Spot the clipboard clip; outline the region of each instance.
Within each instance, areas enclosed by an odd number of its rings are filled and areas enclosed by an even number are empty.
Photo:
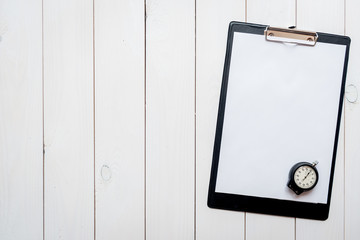
[[[279,42],[292,43],[298,44],[300,45],[315,46],[316,43],[318,38],[318,34],[315,32],[311,32],[292,29],[277,28],[268,26],[264,32],[265,37],[267,41]]]

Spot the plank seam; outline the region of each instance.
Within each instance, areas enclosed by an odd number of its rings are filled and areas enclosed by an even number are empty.
[[[146,89],[147,84],[146,79],[146,73],[147,69],[146,64],[147,59],[146,50],[147,43],[146,39],[147,27],[147,7],[146,0],[144,0],[144,240],[146,240],[147,232],[147,205],[146,207],[147,199],[146,195],[147,193],[146,185],[147,175],[147,157],[146,159],[147,153],[147,149],[146,140],[147,136],[146,132],[147,130],[146,107],[147,93],[146,95],[147,87]]]
[[[196,240],[196,234],[197,226],[196,222],[197,220],[197,216],[196,212],[197,208],[196,202],[197,200],[196,195],[197,189],[196,187],[197,179],[196,169],[197,171],[196,165],[197,161],[196,154],[197,147],[196,143],[197,139],[196,122],[197,124],[196,114],[197,110],[196,103],[197,105],[196,96],[196,91],[197,91],[196,87],[197,81],[196,77],[197,71],[197,63],[196,59],[197,59],[196,53],[197,49],[197,20],[196,16],[197,10],[197,0],[194,1],[195,4],[194,13],[194,240]]]
[[[244,240],[246,240],[246,236],[247,238],[246,233],[246,227],[247,227],[246,223],[246,219],[247,215],[245,211],[244,213]]]
[[[344,13],[344,36],[346,33],[346,8],[347,4],[346,6],[346,0],[344,0],[344,11],[343,9]]]
[[[95,118],[96,109],[95,104],[96,104],[95,99],[96,92],[95,87],[95,0],[93,0],[93,42],[92,40],[93,48],[93,97],[93,141],[94,167],[93,174],[94,194],[94,230],[93,232],[94,236],[94,240],[96,240],[96,176],[96,161],[95,152],[96,154],[95,141],[96,141],[95,134],[96,129]]]
[[[295,0],[295,27],[297,27],[297,8],[298,4],[297,0]]]
[[[296,222],[297,218],[294,218],[294,240],[296,240]]]
[[[43,187],[42,185],[43,189],[42,188],[43,194],[43,200],[42,198],[43,204],[43,220],[42,218],[43,224],[42,222],[43,228],[42,230],[43,234],[42,233],[43,240],[45,239],[45,139],[44,128],[45,130],[44,123],[44,74],[44,0],[42,0],[41,3],[41,14],[42,14],[41,18],[42,44],[42,93],[42,134],[43,154]]]
[[[245,22],[247,22],[247,0],[245,0]]]
[[[248,213],[244,212],[244,240],[246,240],[247,236],[246,237],[247,232],[246,229],[247,231],[247,226],[246,222],[247,218],[247,214]],[[248,14],[247,15],[248,11],[248,7],[247,0],[245,0],[245,22],[247,22]]]

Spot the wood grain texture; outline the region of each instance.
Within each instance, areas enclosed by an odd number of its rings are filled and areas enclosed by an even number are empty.
[[[330,206],[329,217],[326,221],[320,221],[304,219],[296,219],[296,240],[315,240],[322,239],[337,240],[344,239],[344,124],[342,124],[340,131],[339,138],[335,172],[334,175],[334,179],[332,197]]]
[[[272,1],[248,0],[247,3],[247,21],[266,24],[273,26],[282,27],[286,28],[295,24],[295,1],[280,0]],[[246,240],[259,239],[282,239],[286,240],[295,239],[295,219],[293,218],[270,216],[258,214],[246,213]]]
[[[44,0],[44,102],[45,186],[45,239],[84,239],[88,240],[94,238],[94,162],[93,90],[93,2],[89,0],[84,1],[78,0]]]
[[[360,209],[359,205],[360,201],[360,189],[358,185],[360,182],[359,168],[360,170],[360,123],[360,91],[360,71],[359,67],[360,61],[360,30],[358,25],[360,20],[359,9],[359,1],[350,0],[346,0],[346,35],[350,36],[352,40],[350,50],[350,54],[347,81],[346,98],[351,101],[344,99],[345,105],[345,240],[359,239],[360,231],[359,225],[360,221]],[[357,100],[353,102],[356,96],[357,94]],[[353,91],[355,87],[357,90]]]
[[[42,43],[41,0],[30,1],[22,0],[1,0],[0,5],[0,239],[5,240],[23,239],[36,240],[42,239],[43,229],[43,155],[42,151],[43,145],[42,134],[43,130],[42,119]]]
[[[296,222],[296,240],[321,239],[344,239],[344,119],[343,117],[338,144],[338,148],[334,178],[333,189],[330,207],[329,218],[325,222],[299,219]],[[344,4],[343,0],[323,1],[306,1],[298,1],[297,24],[298,29],[302,29],[327,32],[331,33],[342,34],[344,33],[344,12],[343,10]]]
[[[247,22],[253,23],[264,24],[273,26],[286,28],[290,26],[295,26],[295,15],[296,9],[295,4],[295,0],[275,0],[271,1],[255,0],[247,0]]]
[[[309,0],[297,0],[297,28],[312,31],[332,33],[337,34],[344,34],[344,0],[319,0],[315,1]]]
[[[188,240],[194,238],[194,154],[194,130],[195,70],[194,66],[195,56],[195,2],[191,0],[178,1],[158,0],[148,0],[146,4],[147,15],[146,32],[146,232],[146,240],[165,240],[170,239]]]
[[[95,153],[96,167],[95,171],[96,183],[96,240],[129,239],[144,239],[144,233],[144,123],[144,23],[145,17],[143,0],[129,0],[125,1],[108,0],[104,1],[95,1],[95,134]]]
[[[231,0],[222,1],[210,0],[197,0],[196,3],[196,239],[201,240],[233,239],[239,240],[244,239],[244,213],[240,212],[218,210],[208,208],[207,204],[207,200],[214,141],[219,99],[226,47],[228,26],[231,21],[244,21],[245,17],[245,1]]]
[[[360,167],[360,91],[360,79],[360,59],[359,0],[275,0],[271,1],[255,0],[186,0],[182,1],[152,0],[143,1],[135,0],[32,0],[0,0],[0,240],[34,239],[52,239],[82,239],[87,240],[138,239],[157,240],[280,239],[307,240],[311,239],[348,240],[358,239],[360,234],[360,196],[358,171]],[[211,209],[206,206],[218,105],[229,22],[234,20],[266,24],[281,27],[296,25],[300,29],[350,35],[352,39],[347,82],[347,97],[352,98],[359,93],[358,99],[352,103],[346,99],[340,134],[332,198],[329,218],[326,222]],[[42,13],[44,39],[42,43]],[[42,69],[44,73],[44,87],[42,83]]]
[[[255,239],[295,239],[295,235],[294,231],[295,229],[294,218],[275,216],[259,214],[247,213],[246,216],[246,240]]]

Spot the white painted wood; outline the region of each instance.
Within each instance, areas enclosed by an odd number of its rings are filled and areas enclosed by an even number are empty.
[[[178,1],[156,0],[148,0],[146,4],[147,14],[146,37],[146,240],[180,239],[185,240],[194,238],[194,170],[194,151],[195,123],[194,119],[195,101],[195,2],[191,0]]]
[[[359,67],[360,61],[360,35],[359,24],[360,20],[359,9],[359,1],[350,0],[346,0],[346,35],[350,36],[352,40],[350,50],[350,54],[347,79],[347,86],[353,85],[357,90],[353,91],[355,94],[350,91],[351,87],[346,88],[346,96],[350,101],[354,101],[355,98],[350,96],[357,94],[357,99],[354,103],[344,100],[345,104],[345,240],[359,239],[360,231],[359,225],[360,221],[360,209],[359,205],[360,201],[360,189],[357,184],[360,183],[360,175],[358,174],[360,167],[360,149],[359,145],[360,141],[360,83],[360,71]]]
[[[84,1],[76,0],[44,0],[44,101],[45,167],[45,227],[45,239],[94,239],[94,147],[93,103],[93,2],[89,0]]]
[[[96,240],[129,239],[144,239],[144,234],[144,133],[144,53],[144,0],[130,0],[124,1],[108,0],[105,1],[95,1],[95,134],[95,153],[96,167],[95,171],[96,185]]]
[[[255,239],[295,239],[295,229],[294,218],[266,215],[260,214],[246,213],[246,240]]]
[[[330,208],[329,217],[325,222],[300,219],[296,220],[296,240],[321,239],[343,239],[344,233],[344,135],[344,120],[342,123],[338,145],[338,149],[331,202]],[[343,12],[344,2],[341,0],[325,1],[312,1],[307,0],[303,1],[298,1],[297,12],[297,25],[298,29],[310,30],[342,34],[344,33],[344,10]]]
[[[320,32],[325,32],[337,34],[344,34],[344,0],[319,0],[315,1],[309,0],[297,0],[297,29],[310,30]]]
[[[222,1],[210,0],[196,0],[196,7],[196,240],[202,240],[233,239],[239,240],[244,239],[244,213],[239,212],[210,209],[207,205],[207,200],[214,141],[218,107],[220,91],[226,47],[228,26],[231,21],[245,21],[245,0],[231,0]]]
[[[247,22],[263,24],[279,27],[287,28],[287,27],[295,25],[295,15],[296,9],[295,4],[295,0],[275,0],[271,1],[255,0],[247,0]]]
[[[41,0],[30,1],[22,0],[0,0],[0,7],[0,239],[4,240],[23,239],[35,240],[42,239],[43,231],[43,196],[42,192],[43,184],[43,156],[42,149],[43,145],[42,134],[42,43]]]
[[[322,239],[337,240],[344,239],[344,125],[343,123],[340,130],[339,139],[338,150],[337,154],[336,165],[334,176],[333,189],[328,220],[324,221],[320,221],[304,219],[296,219],[296,240],[315,240]]]
[[[0,239],[42,239],[44,230],[46,239],[94,239],[94,173],[96,188],[96,239],[144,239],[144,234],[147,239],[283,239],[357,239],[360,234],[359,224],[360,219],[359,163],[360,122],[359,98],[354,104],[345,100],[345,129],[343,123],[340,137],[332,200],[329,219],[325,222],[300,219],[289,218],[210,209],[206,205],[218,103],[225,51],[228,23],[233,20],[252,22],[284,27],[295,25],[295,10],[297,6],[297,27],[301,29],[343,34],[346,22],[346,32],[352,39],[347,85],[353,84],[360,91],[359,52],[358,1],[352,0],[345,0],[318,1],[302,0],[294,1],[229,0],[223,1],[188,0],[182,1],[147,0],[147,93],[146,136],[145,140],[144,90],[144,1],[95,0],[95,70],[93,67],[93,0],[44,0],[44,65],[45,209],[45,223],[43,227],[43,196],[42,53],[41,1],[0,0]],[[94,172],[94,89],[95,93],[96,160]],[[144,147],[146,139],[146,186],[145,190]],[[195,140],[195,82],[196,86],[196,145]],[[96,89],[93,88],[93,69],[96,74]],[[195,78],[195,36],[196,40],[196,83]],[[195,32],[195,3],[196,7],[196,37]]]
[[[248,0],[247,3],[247,21],[250,22],[268,24],[272,26],[283,27],[285,28],[290,26],[295,25],[295,1],[280,0],[272,1]],[[285,239],[287,240],[295,238],[295,222],[294,218],[281,217],[258,214],[246,213],[246,240],[259,239]]]

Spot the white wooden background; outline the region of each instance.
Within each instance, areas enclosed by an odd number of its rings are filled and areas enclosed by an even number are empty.
[[[282,240],[335,239],[360,239],[360,233],[360,107],[356,89],[360,87],[360,3],[356,0],[221,0],[79,0],[0,0],[0,240],[54,239],[77,240],[98,239],[197,240],[234,239],[239,240],[270,239]],[[329,219],[325,222],[209,209],[206,204],[214,136],[228,25],[233,20],[269,24],[280,27],[295,25],[300,29],[321,31],[349,35],[352,39],[346,94],[332,200]]]

